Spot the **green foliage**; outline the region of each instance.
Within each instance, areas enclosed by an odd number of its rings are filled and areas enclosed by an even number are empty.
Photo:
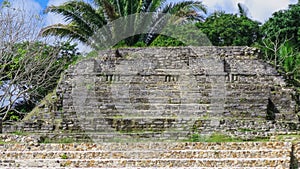
[[[55,139],[51,139],[47,137],[45,138],[40,142],[46,144],[50,143],[49,144],[53,143],[66,144],[72,143],[76,143],[76,141],[72,138],[65,138]]]
[[[134,1],[130,0],[121,0],[117,1],[109,0],[93,0],[94,5],[80,1],[69,1],[59,6],[49,6],[45,11],[63,15],[68,24],[57,24],[46,27],[40,32],[44,36],[52,35],[62,37],[67,37],[78,40],[87,44],[96,49],[104,47],[102,46],[97,46],[98,42],[94,42],[93,40],[98,40],[102,38],[95,38],[91,41],[97,31],[101,30],[101,28],[105,29],[103,34],[108,38],[113,40],[120,35],[125,34],[128,32],[137,32],[137,30],[147,30],[151,32],[150,30],[155,30],[156,23],[161,21],[160,15],[153,15],[152,18],[144,17],[139,17],[137,16],[128,20],[128,23],[122,25],[122,29],[116,29],[119,25],[111,24],[113,28],[103,28],[106,25],[117,19],[139,13],[158,12],[167,13],[185,18],[188,20],[202,19],[203,17],[198,11],[207,12],[203,4],[199,1],[185,1],[165,4],[166,0],[151,0],[147,1],[141,0]],[[127,46],[142,46],[145,44],[149,45],[157,36],[150,33],[149,34],[135,35],[124,39],[123,43]],[[141,41],[144,43],[137,43]]]
[[[16,121],[23,118],[26,113],[31,111],[40,100],[56,87],[58,79],[60,78],[60,74],[72,63],[76,61],[79,56],[76,45],[72,45],[68,42],[61,43],[54,45],[48,45],[41,42],[23,42],[21,43],[13,44],[10,49],[2,53],[0,57],[0,62],[4,64],[0,64],[0,79],[2,83],[6,83],[6,85],[11,87],[0,86],[2,91],[10,91],[8,92],[3,92],[7,95],[0,95],[0,100],[10,100],[9,106],[4,107],[0,107],[0,115],[5,120],[9,119],[10,120]],[[10,90],[14,89],[14,93]],[[15,97],[17,99],[10,99]]]
[[[242,132],[246,132],[255,131],[253,129],[247,128],[239,128],[238,131]]]
[[[300,65],[300,54],[297,50],[296,52],[296,48],[291,45],[289,44],[291,43],[286,43],[280,48],[279,53],[280,59],[283,61],[281,65],[281,66],[286,73],[294,76],[294,78],[299,79],[300,73],[299,67]]]
[[[242,141],[241,139],[233,138],[229,136],[222,134],[218,133],[214,133],[214,135],[213,133],[207,141],[208,142],[238,142]]]
[[[15,73],[19,71],[25,71],[30,66],[34,66],[34,63],[43,63],[43,60],[47,60],[47,57],[56,57],[56,62],[52,66],[47,72],[46,76],[49,78],[54,78],[50,81],[54,82],[58,80],[60,76],[60,73],[56,74],[56,71],[60,66],[61,72],[69,66],[72,62],[76,61],[79,55],[77,51],[76,45],[70,45],[70,42],[65,42],[57,44],[54,46],[47,45],[40,42],[36,42],[32,43],[28,42],[24,42],[15,45],[13,51],[16,50],[17,52],[12,57],[12,62],[8,65],[9,69],[5,72],[10,76],[7,77],[15,77],[16,75]],[[56,83],[50,84],[52,85],[43,87],[37,86],[38,95],[42,95],[39,98],[43,97],[56,86]],[[28,60],[28,56],[32,56],[32,59]],[[38,85],[30,83],[25,85]],[[41,70],[46,67],[40,67]],[[37,69],[36,72],[42,71]],[[20,81],[24,81],[21,78]]]
[[[61,159],[68,159],[68,157],[65,153],[60,155]]]
[[[296,81],[299,81],[300,77],[300,53],[299,49],[300,41],[300,24],[299,20],[300,16],[300,3],[296,4],[290,5],[288,9],[275,12],[269,20],[262,26],[261,30],[263,37],[260,47],[264,54],[264,58],[274,64],[276,68],[284,73],[294,85]]]
[[[23,43],[18,43],[13,46],[12,50],[5,54],[11,61],[7,63],[4,65],[2,65],[6,67],[6,71],[1,73],[6,73],[8,74],[18,69],[24,69],[27,67],[23,67],[22,63],[26,62],[27,64],[28,60],[26,60],[29,54],[32,58],[30,61],[35,62],[46,59],[48,57],[53,57],[54,53],[57,57],[57,61],[56,64],[58,65],[62,63],[62,59],[67,61],[64,66],[66,66],[72,61],[77,59],[78,55],[79,54],[75,52],[78,50],[74,47],[77,45],[70,45],[69,42],[58,44],[56,46],[52,46],[44,44],[41,42],[21,42]],[[29,63],[32,64],[34,63]]]
[[[206,138],[204,137],[202,137],[198,134],[192,134],[190,138],[190,141],[193,142],[205,142]]]
[[[202,136],[198,134],[194,134],[190,137],[189,141],[194,142],[242,142],[243,140],[235,138],[219,133],[213,133],[212,135],[208,136]]]
[[[131,37],[128,38],[124,40],[122,40],[119,42],[114,46],[112,47],[117,49],[118,48],[134,47],[146,47],[147,45],[145,42],[141,41],[139,41],[133,44],[129,45],[127,44],[129,39],[131,39]],[[141,35],[139,36],[143,36],[145,35]]]
[[[17,135],[22,136],[28,135],[29,134],[23,131],[16,131],[11,134],[13,134]]]
[[[145,42],[140,41],[136,43],[135,42],[134,47],[146,47],[147,45],[146,46]]]
[[[98,51],[94,50],[90,52],[86,55],[86,58],[93,58],[98,57]]]
[[[7,0],[4,0],[1,5],[1,9],[2,8],[8,7],[7,8],[11,7],[11,2]]]
[[[245,46],[243,45],[251,46],[255,42],[261,37],[259,30],[259,23],[248,18],[244,16],[239,16],[235,14],[227,14],[223,12],[215,12],[206,19],[205,22],[198,22],[197,25],[203,33],[207,35],[213,45],[220,46]]]
[[[159,35],[151,44],[151,46],[187,46],[185,45],[192,46],[209,46],[211,45],[209,40],[206,35],[199,30],[193,23],[188,23],[190,24],[179,24],[176,26],[169,27],[165,28],[162,35]]]
[[[162,47],[167,46],[185,46],[185,44],[181,41],[180,41],[175,38],[170,37],[163,35],[159,35],[151,44],[150,46],[158,46]]]
[[[280,142],[278,141],[283,142],[290,142],[290,141],[294,143],[296,143],[300,141],[300,135],[292,134],[287,134],[285,135],[275,135],[274,138],[275,136],[274,140]]]
[[[300,6],[298,2],[298,4],[294,4],[289,6],[290,7],[286,10],[281,10],[277,12],[273,13],[272,17],[262,26],[262,32],[265,37],[265,38],[269,38],[273,41],[275,41],[278,35],[279,37],[279,42],[283,44],[286,39],[290,39],[293,44],[300,45],[300,24],[299,20],[300,16]]]
[[[12,121],[19,121],[20,118],[19,115],[12,111],[8,112],[9,119]]]

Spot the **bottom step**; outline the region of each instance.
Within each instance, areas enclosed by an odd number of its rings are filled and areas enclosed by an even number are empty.
[[[267,159],[260,158],[254,159],[243,159],[229,158],[227,159],[149,159],[140,159],[124,160],[116,159],[112,160],[90,159],[85,160],[71,159],[37,159],[33,160],[29,159],[25,160],[17,160],[1,161],[4,163],[0,163],[0,166],[7,167],[22,167],[20,168],[29,167],[48,167],[52,168],[63,167],[77,167],[89,168],[93,167],[102,168],[139,168],[137,167],[146,168],[156,167],[163,168],[171,168],[190,167],[194,168],[205,167],[220,167],[224,168],[241,167],[269,167],[284,168],[288,169],[290,166],[290,159],[277,158]]]

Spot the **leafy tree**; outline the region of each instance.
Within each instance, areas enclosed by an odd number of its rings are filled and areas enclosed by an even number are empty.
[[[198,22],[197,25],[203,33],[205,33],[211,41],[213,45],[220,46],[228,46],[232,45],[237,46],[242,46],[246,45],[250,46],[260,38],[259,27],[259,23],[250,19],[245,16],[239,16],[235,14],[227,14],[223,12],[215,12],[206,19],[205,22]]]
[[[300,4],[299,2],[296,4],[290,5],[288,9],[286,10],[281,10],[272,14],[272,16],[262,27],[262,32],[264,36],[264,38],[268,38],[273,41],[277,40],[278,39],[280,43],[284,43],[285,39],[290,39],[291,43],[299,46],[300,44],[300,24],[299,20],[300,16]]]
[[[71,63],[76,59],[76,50],[72,44],[71,47],[68,43],[55,46],[50,46],[40,42],[23,42],[12,45],[11,50],[6,51],[2,50],[0,57],[0,83],[1,81],[0,90],[0,115],[5,121],[11,116],[21,116],[35,106],[35,104],[47,94],[55,88],[62,72]]]
[[[190,19],[203,19],[204,17],[197,12],[200,11],[206,12],[207,11],[200,1],[184,1],[176,3],[172,3],[166,4],[166,0],[97,0],[93,0],[94,5],[80,1],[74,1],[74,0],[65,3],[59,6],[51,6],[46,9],[46,12],[52,12],[64,16],[67,24],[57,24],[46,27],[40,32],[44,36],[52,35],[62,37],[69,37],[91,45],[90,41],[94,34],[96,32],[104,26],[109,24],[115,20],[133,14],[150,12],[163,13],[167,13]],[[129,23],[125,25],[112,25],[105,30],[105,34],[111,37],[117,36],[121,32],[115,32],[114,26],[122,26],[125,31],[129,29],[150,29],[145,22],[152,23],[152,26],[155,25],[152,21],[159,22],[161,16],[158,14],[152,16],[156,18],[150,18],[145,17],[135,18],[131,18]],[[147,38],[146,36],[138,35],[125,39],[125,45],[131,46],[141,40],[148,44],[149,44],[158,36],[148,34]]]
[[[17,9],[11,7],[9,1],[3,1],[2,5],[0,8],[0,18],[1,22],[0,29],[0,116],[5,120],[17,120],[32,108],[34,107],[36,103],[55,87],[62,71],[76,58],[77,52],[76,46],[66,43],[62,43],[55,45],[49,45],[45,42],[41,42],[37,35],[38,35],[39,30],[37,30],[38,26],[42,24],[42,21],[38,15],[31,14],[21,8]]]
[[[211,44],[209,40],[206,35],[199,30],[195,25],[194,23],[188,23],[190,24],[186,24],[182,25],[180,24],[175,27],[167,27],[165,31],[163,32],[167,35],[159,35],[151,44],[151,46],[187,46],[185,45],[194,46],[210,46]]]
[[[270,63],[272,63],[276,68],[276,69],[280,67],[280,66],[283,62],[285,58],[285,57],[280,55],[280,51],[287,46],[284,45],[290,44],[288,39],[286,39],[282,42],[280,42],[279,35],[280,34],[276,35],[274,40],[273,40],[270,38],[263,37],[261,41],[262,45],[260,46],[264,54],[265,54],[263,58]]]
[[[281,49],[280,48],[279,55],[283,58],[283,62],[282,65],[283,71],[285,71],[287,76],[293,79],[300,79],[300,54],[298,51],[297,52],[293,46],[288,43],[285,43]]]
[[[264,53],[264,58],[274,65],[275,65],[278,70],[282,70],[286,75],[294,80],[299,81],[300,77],[300,53],[299,49],[300,41],[300,24],[299,20],[300,16],[300,1],[296,4],[290,5],[288,9],[278,11],[272,14],[272,17],[262,26],[261,31],[263,35],[260,45],[261,48]]]
[[[185,44],[181,41],[175,38],[170,37],[165,35],[159,35],[151,44],[151,46],[158,46],[162,47],[169,46],[185,46]]]

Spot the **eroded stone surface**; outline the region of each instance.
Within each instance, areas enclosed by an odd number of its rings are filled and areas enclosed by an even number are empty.
[[[59,167],[74,168],[151,168],[155,167],[160,168],[198,168],[207,167],[230,168],[279,168],[286,169],[290,168],[292,148],[292,144],[285,142],[263,142],[259,143],[255,142],[237,143],[172,143],[151,143],[112,143],[90,144],[42,144],[38,145],[20,144],[5,144],[0,146],[0,168],[26,168],[30,167],[35,168],[61,168]]]
[[[242,47],[177,47],[173,48],[140,48],[118,49],[118,53],[123,57],[116,57],[116,50],[101,51],[98,58],[84,60],[69,69],[57,89],[58,102],[52,108],[22,125],[14,128],[19,130],[50,133],[57,129],[66,132],[73,132],[68,137],[78,137],[84,132],[95,141],[101,142],[118,141],[146,140],[173,141],[186,139],[193,133],[205,135],[217,132],[249,140],[258,137],[266,137],[279,132],[284,133],[297,132],[299,128],[298,110],[294,98],[296,97],[292,88],[287,87],[284,80],[273,67],[258,58],[258,51],[252,48]],[[60,123],[53,123],[59,119],[61,119]]]

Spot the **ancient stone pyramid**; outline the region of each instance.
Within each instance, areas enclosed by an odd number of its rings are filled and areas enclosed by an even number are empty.
[[[104,51],[100,52],[98,58],[86,59],[73,66],[65,75],[58,89],[58,93],[61,97],[63,117],[68,128],[76,126],[82,129],[93,139],[98,141],[127,140],[183,140],[194,133],[205,135],[217,132],[249,139],[256,137],[264,137],[276,132],[284,132],[297,131],[299,127],[294,90],[288,87],[283,78],[273,67],[259,59],[259,53],[257,49],[244,47],[177,47],[175,48],[132,48]]]

